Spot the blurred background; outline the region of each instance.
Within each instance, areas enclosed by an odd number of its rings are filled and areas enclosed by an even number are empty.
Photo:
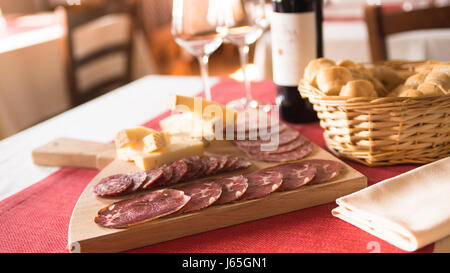
[[[0,0],[0,139],[7,137],[136,79],[152,74],[193,76],[200,74],[197,60],[175,43],[171,31],[171,16],[172,0]],[[449,0],[412,0],[408,1],[386,0],[324,0],[324,56],[335,60],[350,59],[359,62],[370,62],[382,59],[400,59],[417,60],[432,59],[450,62],[450,29],[444,27],[428,30],[414,30],[382,37],[386,44],[384,56],[376,45],[378,22],[368,13],[367,6],[378,6],[383,14],[450,6]],[[252,80],[271,79],[272,75],[270,28],[250,49],[250,65],[246,68]],[[230,77],[242,81],[237,48],[231,44],[224,43],[210,58],[209,70],[210,76]],[[270,21],[271,2],[267,1],[268,16]],[[154,90],[156,97],[162,90]],[[422,20],[432,20],[429,16]]]

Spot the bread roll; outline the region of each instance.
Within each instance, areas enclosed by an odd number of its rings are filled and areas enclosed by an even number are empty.
[[[355,66],[351,66],[347,67],[350,71],[354,79],[369,80],[371,77],[370,72],[369,74],[368,70],[361,66],[357,65]]]
[[[396,87],[401,84],[406,80],[398,74],[395,70],[389,67],[385,66],[374,66],[376,67],[369,68],[369,70],[373,76],[379,80],[384,86],[387,90],[392,90]]]
[[[424,82],[428,83],[432,83],[438,85],[447,93],[450,88],[450,73],[448,74],[444,72],[435,72],[431,71],[427,76]]]
[[[418,73],[411,76],[407,78],[405,82],[405,86],[407,86],[410,88],[415,89],[421,84],[425,81],[425,79],[429,72],[428,70],[424,70],[424,71]]]
[[[317,86],[321,91],[327,95],[338,95],[343,85],[352,80],[352,75],[348,68],[337,66],[327,68],[321,69],[317,75],[316,82],[317,80]]]
[[[415,89],[407,89],[403,91],[399,94],[399,97],[422,97],[423,95],[424,94],[420,91]]]
[[[444,89],[441,86],[431,82],[425,82],[421,84],[420,84],[417,89],[422,92],[423,95],[426,96],[438,96],[445,95],[446,93]]]
[[[348,60],[344,59],[344,60],[339,61],[337,65],[339,66],[348,67],[346,68],[351,67],[356,67],[357,65],[356,63],[350,60]]]
[[[414,71],[417,73],[423,72],[428,73],[432,71],[433,67],[442,63],[438,61],[429,60],[424,63],[416,66],[414,67]]]
[[[352,75],[353,79],[357,79],[366,80],[370,81],[373,85],[375,90],[377,93],[379,97],[381,97],[385,96],[388,92],[388,91],[379,80],[372,76],[372,75],[368,69],[361,65],[358,65],[354,67],[349,67],[349,69]]]
[[[315,59],[309,62],[306,68],[305,69],[303,77],[309,84],[316,86],[316,77],[320,70],[324,68],[329,67],[335,66],[335,61],[324,58],[318,58],[320,59]]]
[[[450,64],[437,64],[439,65],[434,65],[431,71],[431,72],[446,73],[448,75],[450,75]]]
[[[339,94],[339,96],[357,97],[378,97],[377,93],[374,88],[372,83],[366,80],[354,80],[347,82],[346,86],[343,86]]]
[[[408,89],[411,89],[403,84],[401,84],[399,85],[389,93],[385,96],[388,97],[397,97],[404,91]]]

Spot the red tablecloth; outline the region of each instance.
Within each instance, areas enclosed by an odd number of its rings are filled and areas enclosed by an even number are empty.
[[[203,233],[133,250],[131,252],[251,252],[259,253],[266,252],[370,252],[375,249],[384,252],[403,252],[403,251],[353,226],[332,216],[330,212],[337,204],[331,203],[298,211]],[[66,252],[68,228],[72,211],[81,193],[98,171],[86,169],[64,168],[22,191],[0,202],[0,252]],[[368,177],[369,185],[412,169],[415,165],[370,168],[357,163],[346,161],[350,165]],[[243,95],[243,85],[225,78],[212,88],[213,100],[223,103]],[[317,123],[293,126],[319,146],[325,148],[321,129]],[[273,82],[257,82],[252,85],[256,98],[273,101],[275,94]],[[166,112],[150,121],[145,126],[158,129],[158,120],[170,114]],[[420,250],[422,252],[432,252],[433,244]]]

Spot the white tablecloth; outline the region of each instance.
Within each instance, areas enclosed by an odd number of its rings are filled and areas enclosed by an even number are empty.
[[[387,40],[388,51],[390,59],[420,60],[431,59],[443,61],[450,61],[450,29],[425,30],[407,32],[389,36]],[[324,52],[324,56],[337,61],[343,59],[350,59],[356,62],[371,62],[366,24],[362,21],[351,21],[343,22],[331,21],[323,23]],[[264,78],[272,78],[271,41],[269,32],[256,42],[254,62],[262,73]]]
[[[169,94],[177,94],[191,96],[202,91],[202,82],[200,77],[147,76],[132,83],[70,110],[53,118],[0,141],[0,200],[5,198],[23,189],[44,178],[59,168],[39,166],[32,163],[31,153],[33,149],[60,137],[69,137],[94,141],[105,142],[111,141],[119,129],[140,125],[168,109],[167,104]],[[215,85],[217,78],[210,78],[210,83]]]
[[[0,35],[0,139],[18,132],[23,129],[63,111],[69,108],[68,92],[63,57],[63,44],[65,37],[65,29],[62,18],[63,14],[57,12],[46,14],[29,16],[21,18],[19,23],[25,31],[9,35]],[[85,54],[96,47],[121,39],[126,30],[123,26],[127,23],[123,16],[115,16],[106,17],[77,31],[75,39],[77,56]],[[151,73],[155,73],[156,69],[149,55],[142,32],[136,32],[134,36],[133,63],[133,78],[135,79]],[[102,77],[110,75],[120,68],[123,55],[109,57],[80,73],[80,81],[83,86],[88,86]],[[43,22],[43,27],[35,27],[36,21]],[[50,21],[55,23],[45,23]]]

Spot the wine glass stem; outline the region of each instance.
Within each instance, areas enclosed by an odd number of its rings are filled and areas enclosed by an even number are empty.
[[[251,101],[252,100],[251,91],[251,86],[250,82],[248,78],[247,71],[246,66],[247,68],[248,60],[249,46],[245,44],[239,46],[239,53],[240,57],[241,69],[243,74],[245,90],[245,95],[247,102]]]
[[[209,84],[208,79],[208,59],[209,59],[207,55],[202,55],[197,57],[198,60],[200,65],[201,76],[202,78],[205,95],[206,100],[211,101],[211,93]]]

